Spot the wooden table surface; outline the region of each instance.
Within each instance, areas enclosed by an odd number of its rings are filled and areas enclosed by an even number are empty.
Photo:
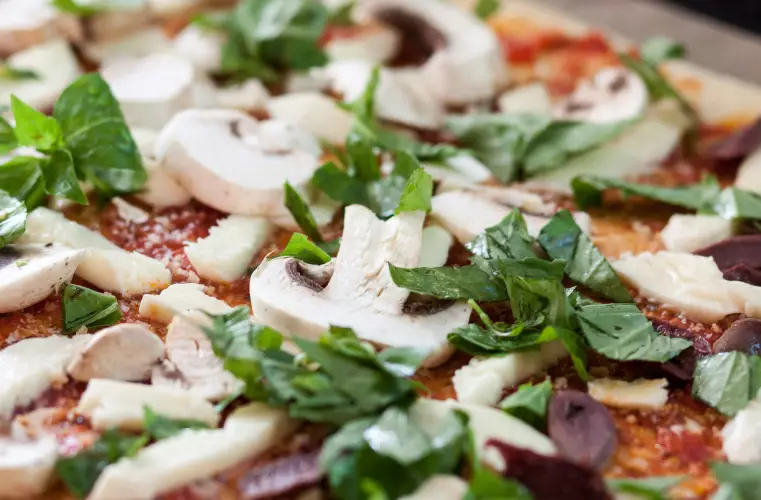
[[[750,81],[761,83],[761,37],[742,31],[730,26],[673,6],[658,0],[541,0],[541,2],[559,8],[592,25],[611,30],[633,40],[640,41],[650,36],[662,34],[670,36],[686,44],[689,50],[689,59],[703,66]]]

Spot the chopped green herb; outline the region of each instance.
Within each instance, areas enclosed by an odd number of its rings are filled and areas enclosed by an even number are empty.
[[[5,163],[0,165],[0,185],[8,194],[24,203],[28,210],[32,210],[43,203],[47,195],[45,183],[41,166],[45,163],[47,159],[28,156],[17,156],[12,158]]]
[[[317,226],[316,222],[309,206],[297,191],[287,182],[284,185],[285,199],[284,204],[301,230],[310,238],[318,244],[323,243],[323,239]]]
[[[533,238],[529,234],[525,220],[519,209],[514,209],[498,224],[488,228],[465,246],[479,259],[474,259],[474,263],[483,265],[485,260],[513,259],[517,260],[536,257]],[[484,265],[485,270],[492,271],[489,266]]]
[[[187,419],[171,419],[155,413],[152,409],[146,406],[144,409],[144,415],[143,424],[145,431],[151,438],[156,441],[172,437],[187,429],[209,429],[209,425],[202,421]]]
[[[506,398],[500,403],[500,407],[507,413],[520,419],[538,429],[542,431],[546,428],[546,424],[547,410],[553,389],[551,379],[547,379],[539,384],[522,384],[517,391]]]
[[[318,265],[330,262],[331,258],[324,250],[307,239],[305,235],[298,233],[294,233],[291,237],[288,243],[280,255],[280,257],[293,257],[306,263]]]
[[[82,327],[94,328],[117,324],[123,315],[117,299],[112,295],[101,293],[79,285],[67,284],[63,291],[62,297],[63,333],[74,333]]]
[[[6,154],[18,147],[18,144],[13,127],[5,118],[0,115],[0,154]]]
[[[10,244],[20,237],[25,232],[26,224],[27,211],[23,203],[14,198],[4,191],[0,189],[0,249]]]
[[[16,266],[20,268],[24,267],[30,263],[26,260],[20,259],[15,262]]]
[[[16,124],[14,130],[18,145],[30,147],[37,149],[43,152],[49,152],[61,146],[63,142],[63,137],[61,127],[55,118],[47,116],[28,105],[19,99],[15,95],[11,97],[11,105]]]
[[[355,23],[353,17],[354,8],[356,7],[356,0],[349,0],[343,2],[330,12],[328,24],[332,26],[353,26]]]
[[[749,401],[755,399],[761,385],[761,357],[754,355],[747,355],[741,352],[726,352],[704,357],[699,359],[695,369],[692,395],[726,415],[732,416],[745,407]]]
[[[720,485],[719,491],[712,497],[712,500],[758,500],[761,489],[761,466],[757,464],[747,465],[733,464],[722,462],[713,462],[711,466],[712,471]]]
[[[643,42],[640,47],[640,52],[643,60],[656,67],[661,64],[669,60],[676,59],[683,59],[686,55],[686,50],[685,46],[668,37],[660,36],[656,36],[648,39]]]
[[[685,480],[686,476],[652,476],[654,477],[634,478],[608,479],[607,484],[610,489],[620,493],[627,493],[635,496],[636,498],[646,500],[669,500],[668,490]]]
[[[427,212],[431,210],[431,201],[433,194],[433,178],[421,168],[416,168],[409,177],[401,194],[400,200],[395,212],[396,213],[420,211]]]
[[[484,468],[478,468],[474,472],[470,482],[469,489],[462,500],[494,500],[499,499],[522,500],[531,500],[534,498],[527,489],[515,480],[502,477],[488,469]]]
[[[499,9],[501,4],[500,0],[477,0],[474,8],[474,12],[477,17],[483,20],[486,20],[496,13]]]
[[[6,62],[4,63],[0,62],[0,81],[9,81],[32,80],[39,80],[39,75],[36,71],[19,68],[12,66]]]

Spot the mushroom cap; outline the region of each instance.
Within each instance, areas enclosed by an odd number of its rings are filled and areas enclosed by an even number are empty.
[[[317,140],[305,131],[292,125],[273,120],[261,122],[240,112],[231,110],[188,110],[175,116],[162,131],[155,145],[156,157],[195,198],[212,207],[225,212],[243,215],[272,216],[289,213],[284,206],[283,184],[287,181],[297,189],[305,189],[319,165],[321,149]]]
[[[749,355],[761,355],[761,320],[752,318],[747,318],[734,322],[713,345],[713,352],[716,353],[724,352],[739,351]]]
[[[69,365],[67,371],[73,379],[81,381],[88,381],[96,378],[129,381],[136,381],[147,380],[150,376],[152,368],[164,359],[164,343],[146,325],[123,323],[106,328],[95,334],[87,345]]]

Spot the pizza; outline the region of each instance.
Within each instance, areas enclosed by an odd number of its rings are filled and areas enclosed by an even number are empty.
[[[0,0],[0,428],[0,498],[120,500],[293,499],[454,500],[761,499],[761,120],[761,88],[690,65],[681,44],[663,35],[636,45],[531,2],[247,0],[121,0]]]

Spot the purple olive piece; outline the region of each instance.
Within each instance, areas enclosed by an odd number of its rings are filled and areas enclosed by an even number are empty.
[[[305,487],[316,485],[321,481],[322,473],[319,463],[319,450],[295,454],[257,467],[247,473],[239,479],[238,486],[243,499],[250,500],[259,500],[280,497],[292,493]]]
[[[723,276],[725,280],[742,282],[756,286],[761,286],[761,269],[753,268],[744,263],[741,263],[723,270]]]
[[[742,264],[755,269],[761,268],[761,234],[746,235],[731,237],[714,244],[693,252],[697,255],[713,257],[718,267],[723,271],[738,265]]]
[[[749,318],[737,321],[732,324],[713,345],[713,349],[714,353],[737,351],[752,355],[761,355],[761,320]]]
[[[757,149],[761,144],[761,118],[751,124],[738,130],[722,140],[711,146],[706,153],[707,158],[713,160],[725,161],[742,159]]]

